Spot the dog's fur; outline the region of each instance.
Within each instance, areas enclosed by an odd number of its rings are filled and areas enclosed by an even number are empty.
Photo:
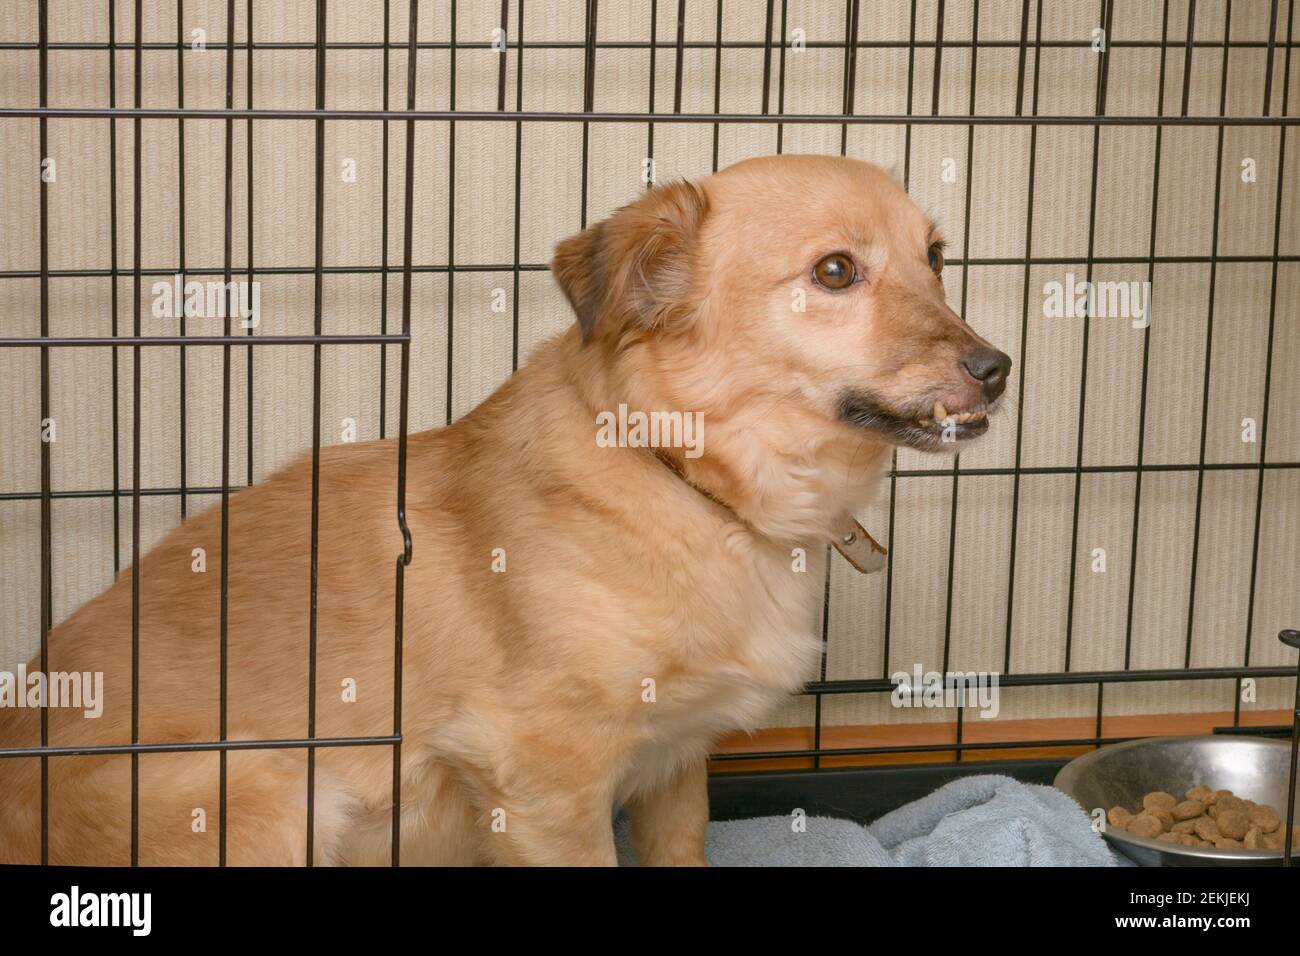
[[[939,400],[952,410],[984,406],[961,357],[986,345],[948,307],[926,254],[938,237],[895,180],[874,167],[843,158],[792,156],[749,160],[697,183],[661,186],[559,246],[552,271],[574,307],[579,323],[537,351],[524,368],[458,423],[409,437],[406,514],[415,550],[405,573],[401,777],[403,863],[613,864],[612,807],[627,806],[642,863],[701,864],[707,812],[705,754],[721,733],[758,726],[772,707],[815,673],[821,651],[815,620],[823,579],[817,567],[836,517],[865,507],[896,443],[940,447],[913,425]],[[315,736],[323,738],[392,733],[396,559],[403,547],[396,514],[396,440],[322,448],[320,466]],[[308,736],[311,461],[308,456],[229,501],[228,737],[234,741]],[[212,508],[177,527],[139,563],[139,741],[219,740],[221,508]],[[49,709],[50,745],[120,744],[132,740],[132,572],[51,632],[47,671],[103,671],[106,705],[98,721],[66,709]],[[231,864],[304,864],[308,800],[305,750],[245,749],[227,754],[227,844]],[[393,747],[360,745],[314,751],[314,861],[376,865],[389,861]],[[216,863],[221,757],[212,751],[138,757],[140,864]],[[131,756],[49,757],[49,862],[122,865],[130,860]],[[704,413],[704,456],[667,449],[686,481],[648,449],[597,447],[595,415],[619,407]],[[40,761],[0,758],[0,863],[39,860]],[[813,264],[836,250],[852,255],[866,280],[834,293],[811,280]],[[37,710],[0,710],[0,747],[39,743]],[[192,571],[192,549],[206,549],[207,572]],[[806,573],[796,571],[796,547],[812,558]],[[347,680],[356,681],[356,702],[341,700]]]

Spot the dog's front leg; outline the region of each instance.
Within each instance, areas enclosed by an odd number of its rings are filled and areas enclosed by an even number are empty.
[[[507,830],[494,833],[490,844],[494,861],[500,865],[523,866],[618,866],[608,805],[591,812],[560,799],[546,800],[547,807],[531,811],[499,808],[498,812],[507,822]]]
[[[611,801],[606,787],[577,784],[581,777],[541,781],[539,774],[530,774],[526,786],[495,787],[488,790],[487,822],[491,831],[487,846],[491,859],[499,865],[552,866],[616,866],[617,862],[610,811]]]
[[[707,773],[705,762],[701,759],[679,770],[661,787],[636,794],[627,802],[627,809],[631,819],[633,843],[639,863],[644,866],[706,866],[704,851],[705,833],[708,821]]]

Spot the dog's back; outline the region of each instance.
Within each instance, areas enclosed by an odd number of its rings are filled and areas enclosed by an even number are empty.
[[[414,562],[406,569],[404,678],[405,718],[403,845],[411,862],[480,863],[490,807],[470,805],[461,776],[487,772],[501,712],[520,704],[510,699],[531,678],[542,682],[552,646],[532,635],[554,633],[555,626],[520,611],[531,600],[549,604],[555,595],[528,585],[529,569],[550,571],[565,542],[530,531],[543,509],[521,522],[516,509],[529,506],[523,487],[566,456],[553,422],[583,430],[557,380],[556,347],[548,346],[541,359],[455,425],[409,436],[406,513],[415,543]],[[396,562],[404,547],[397,514],[398,441],[330,446],[320,450],[316,601],[315,724],[310,728],[312,460],[307,454],[263,482],[230,495],[226,603],[227,739],[240,741],[389,736],[394,730]],[[133,609],[133,569],[51,631],[46,668],[34,657],[27,671],[102,673],[102,715],[56,706],[47,709],[50,747],[120,746],[132,742],[132,631],[138,619],[138,742],[207,744],[221,740],[222,510],[215,504],[176,527],[140,561],[138,618]],[[307,750],[259,748],[230,750],[226,758],[226,841],[229,863],[303,864],[307,857]],[[216,748],[138,756],[138,859],[143,865],[218,863],[221,757]],[[131,861],[132,757],[128,754],[50,756],[47,781],[49,863],[123,866]],[[383,863],[390,857],[392,748],[388,745],[314,748],[313,859],[318,862]],[[39,758],[0,758],[0,863],[35,863],[41,860],[41,767]],[[34,747],[41,743],[39,708],[0,708],[0,747]],[[580,500],[546,502],[547,520],[585,506]],[[511,575],[493,573],[495,545],[508,546]],[[517,680],[506,673],[531,661]],[[452,754],[469,760],[458,770]]]
[[[388,441],[359,446],[327,448],[321,452],[317,600],[317,737],[384,735],[392,730],[394,559],[402,544],[395,517],[396,442]],[[311,622],[310,458],[230,497],[227,580],[227,736],[231,739],[294,739],[308,736],[308,677]],[[150,743],[207,743],[221,738],[221,508],[215,505],[171,531],[139,565],[138,741]],[[102,714],[94,717],[54,699],[48,710],[48,744],[53,747],[120,745],[132,742],[133,571],[128,567],[111,587],[50,632],[46,668],[37,656],[28,665],[28,673],[102,675]],[[131,756],[117,755],[51,756],[48,760],[49,862],[129,863],[131,806]],[[141,862],[215,862],[219,807],[219,754],[206,752],[142,754],[138,759]],[[38,862],[40,829],[40,761],[35,758],[0,759],[0,862]],[[269,773],[297,781],[306,775],[303,750],[231,751],[227,768],[232,832]],[[39,708],[0,708],[0,747],[40,745]],[[262,847],[259,856],[302,855],[302,849]],[[323,747],[317,759],[325,768],[339,761]],[[345,695],[344,680],[356,681],[357,693]]]

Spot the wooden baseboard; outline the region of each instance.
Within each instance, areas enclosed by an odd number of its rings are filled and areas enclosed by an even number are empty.
[[[981,721],[965,720],[962,730],[962,743],[1027,743],[1025,747],[964,750],[961,761],[1034,759],[1076,756],[1094,748],[1087,746],[1032,746],[1039,741],[1093,738],[1097,731],[1095,717],[1084,717]],[[820,741],[823,749],[930,746],[957,743],[956,722],[903,725],[861,725],[823,726]],[[1232,711],[1185,714],[1117,716],[1103,717],[1100,735],[1105,738],[1211,734],[1214,728],[1233,725]],[[815,740],[813,727],[768,728],[751,734],[733,734],[722,740],[714,751],[725,755],[813,749]],[[957,751],[933,750],[916,753],[834,756],[822,756],[821,768],[956,762]],[[794,758],[731,759],[711,762],[712,772],[813,769],[812,757]],[[1287,709],[1242,713],[1240,725],[1248,727],[1289,724],[1293,716]]]

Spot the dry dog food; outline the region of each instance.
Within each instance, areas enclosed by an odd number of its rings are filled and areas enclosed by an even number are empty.
[[[1229,790],[1213,790],[1201,784],[1187,790],[1182,801],[1168,792],[1156,791],[1145,794],[1136,814],[1125,806],[1114,806],[1107,812],[1107,820],[1110,827],[1175,845],[1227,849],[1281,849],[1285,840],[1281,816],[1275,808],[1238,797]],[[1293,828],[1293,846],[1300,846],[1300,825]]]

